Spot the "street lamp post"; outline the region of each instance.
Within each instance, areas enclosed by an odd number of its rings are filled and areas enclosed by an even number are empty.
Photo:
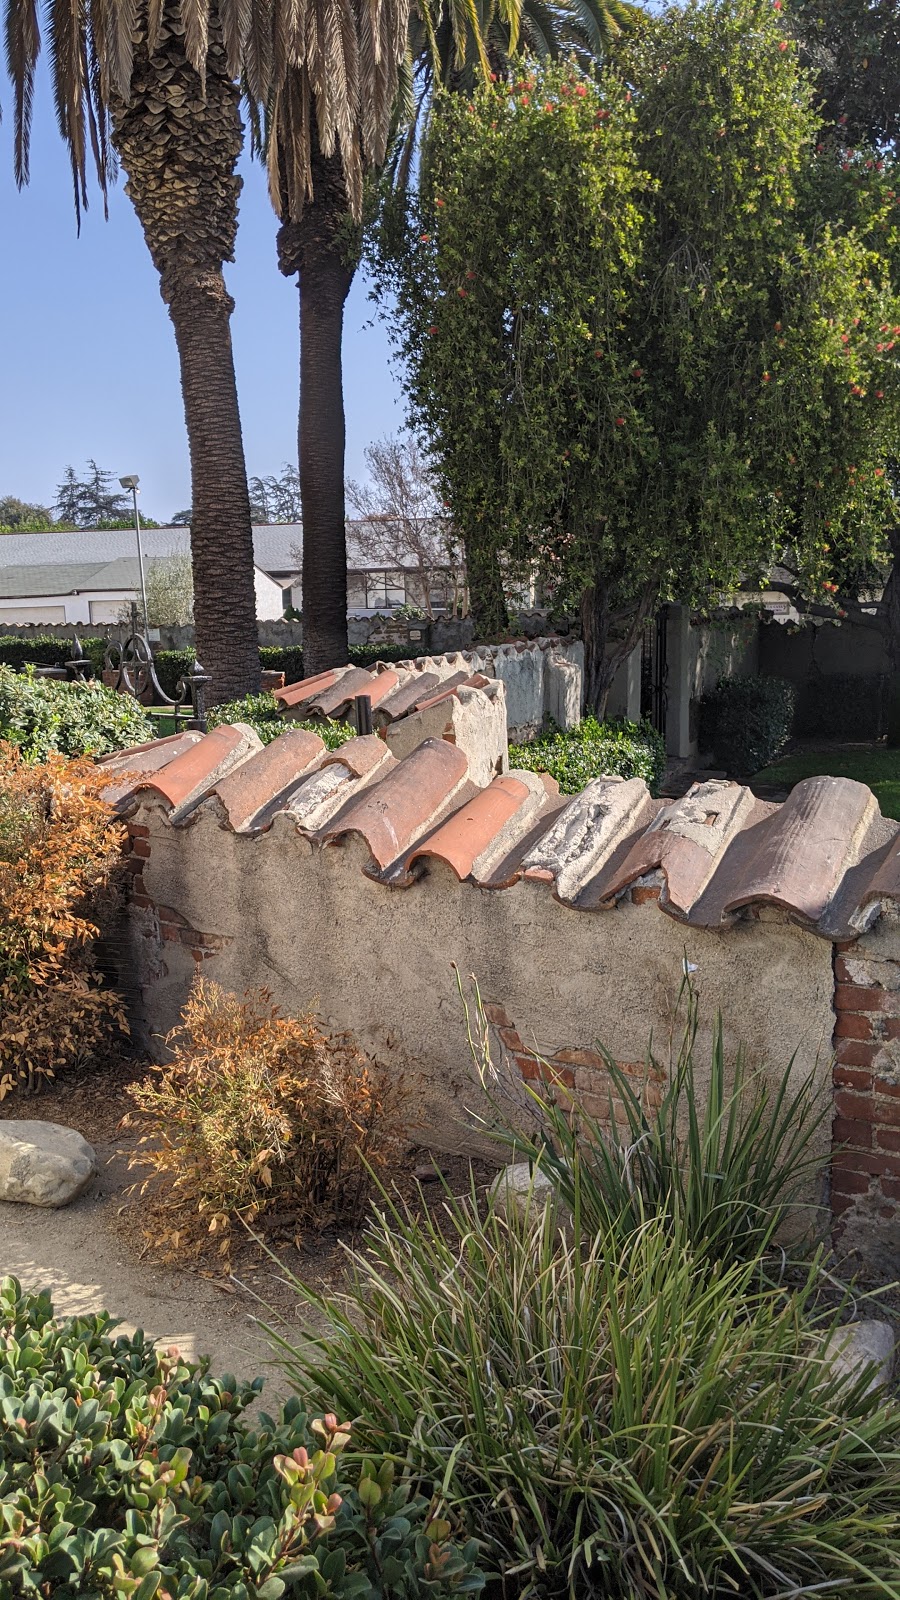
[[[134,518],[138,558],[144,629],[149,628],[149,618],[146,593],[140,518],[137,501],[139,480],[139,476],[134,474],[121,477],[119,481],[123,488],[131,491],[133,499]]]

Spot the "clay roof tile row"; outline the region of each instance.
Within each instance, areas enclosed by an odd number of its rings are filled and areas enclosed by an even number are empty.
[[[377,735],[356,738],[329,752],[315,733],[289,728],[264,749],[250,729],[238,725],[161,740],[103,761],[109,796],[124,811],[146,802],[162,808],[169,824],[189,826],[210,806],[238,834],[257,833],[281,817],[325,847],[355,836],[366,842],[369,874],[394,887],[409,887],[441,861],[459,878],[496,892],[522,878],[546,885],[559,901],[586,911],[612,905],[643,880],[658,883],[660,905],[668,914],[697,926],[721,927],[752,906],[770,904],[829,938],[849,938],[876,915],[883,901],[900,902],[900,826],[882,817],[870,789],[846,778],[818,777],[799,783],[782,806],[760,800],[744,785],[715,781],[696,784],[682,800],[655,801],[641,779],[597,778],[575,796],[561,797],[552,778],[527,772],[504,773],[481,790],[470,781],[465,753],[449,741],[428,739],[399,762]]]

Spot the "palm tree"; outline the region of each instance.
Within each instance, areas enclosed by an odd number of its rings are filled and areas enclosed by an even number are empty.
[[[233,260],[240,181],[234,170],[243,140],[235,75],[242,44],[234,34],[225,41],[218,15],[200,0],[154,0],[137,8],[91,0],[88,6],[51,8],[49,16],[49,42],[58,127],[71,156],[76,216],[87,203],[87,167],[93,163],[104,197],[114,173],[114,149],[128,177],[126,189],[139,217],[175,331],[191,460],[192,496],[191,536],[197,654],[211,676],[211,699],[223,700],[259,689],[259,663],[250,511],[230,331],[231,299],[224,284],[223,263]],[[41,45],[37,0],[6,0],[6,57],[15,92],[15,172],[20,185],[27,182],[34,76]]]
[[[390,133],[398,127],[397,91],[406,135],[395,143],[390,171],[397,184],[405,184],[435,83],[466,91],[478,72],[506,71],[520,39],[538,56],[570,49],[587,59],[601,53],[638,9],[624,0],[565,0],[550,6],[538,0],[419,0],[381,0],[377,46],[366,0],[330,0],[341,11],[331,36],[342,43],[299,69],[286,57],[266,85],[256,72],[256,142],[267,150],[271,199],[279,219],[278,258],[282,273],[297,277],[300,301],[301,372],[298,439],[303,530],[303,627],[305,667],[313,673],[346,660],[348,651],[344,481],[345,430],[341,351],[344,306],[358,263],[364,177],[384,168]],[[503,605],[502,586],[492,565],[482,572],[473,551],[474,590],[493,590],[492,614]]]

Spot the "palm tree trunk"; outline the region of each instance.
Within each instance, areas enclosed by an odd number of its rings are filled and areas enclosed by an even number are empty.
[[[135,47],[130,98],[112,106],[113,141],[128,176],[127,192],[138,215],[176,333],[192,471],[191,544],[195,594],[195,637],[198,658],[211,677],[210,702],[215,703],[259,690],[260,677],[250,510],[229,325],[233,303],[224,286],[223,262],[233,260],[240,181],[235,170],[242,142],[237,89],[229,75],[216,10],[211,11],[205,82],[188,61],[179,6],[168,0],[152,56],[147,46],[147,12],[139,12],[142,37]]]
[[[260,673],[253,548],[249,501],[230,330],[231,301],[221,272],[209,271],[200,280],[176,287],[169,304],[180,360],[182,390],[190,453],[192,486],[191,546],[194,586],[194,624],[196,656],[210,676],[212,704],[259,692]]]
[[[298,274],[300,321],[300,395],[298,433],[300,490],[303,529],[302,592],[304,670],[308,676],[348,661],[346,520],[345,507],[345,420],[342,367],[343,310],[356,267],[347,257],[346,227],[348,211],[339,158],[323,158],[314,137],[312,161],[313,199],[304,209],[301,220],[282,223],[278,236],[279,266],[286,275]]]

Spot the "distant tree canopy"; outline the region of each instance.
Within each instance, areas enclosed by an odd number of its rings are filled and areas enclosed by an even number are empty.
[[[771,0],[706,0],[654,17],[599,80],[583,76],[571,65],[528,69],[513,86],[499,83],[438,100],[419,187],[402,228],[389,216],[381,233],[383,275],[396,295],[411,417],[431,448],[442,499],[465,542],[472,604],[481,632],[502,626],[502,576],[517,564],[538,571],[561,608],[581,614],[589,702],[601,711],[616,667],[633,647],[644,619],[665,599],[695,602],[767,567],[790,547],[803,589],[828,603],[835,565],[874,554],[894,509],[884,463],[898,448],[900,314],[894,272],[898,242],[896,183],[883,161],[826,148],[793,45]]]
[[[27,532],[47,530],[53,526],[54,519],[51,508],[35,503],[30,503],[11,495],[0,497],[0,532]]]
[[[77,529],[114,529],[134,526],[131,494],[119,486],[114,474],[110,471],[99,467],[95,460],[90,458],[84,475],[79,476],[71,465],[67,466],[62,482],[57,486],[55,504],[57,525]],[[161,525],[141,511],[141,522],[149,528]]]
[[[281,474],[267,477],[252,477],[249,481],[252,520],[254,524],[299,524],[302,519],[300,492],[300,481],[298,469],[289,463],[284,463]]]
[[[799,42],[802,63],[810,72],[823,126],[837,129],[849,145],[867,144],[897,154],[900,143],[900,0],[791,0],[785,11],[786,24]]]

